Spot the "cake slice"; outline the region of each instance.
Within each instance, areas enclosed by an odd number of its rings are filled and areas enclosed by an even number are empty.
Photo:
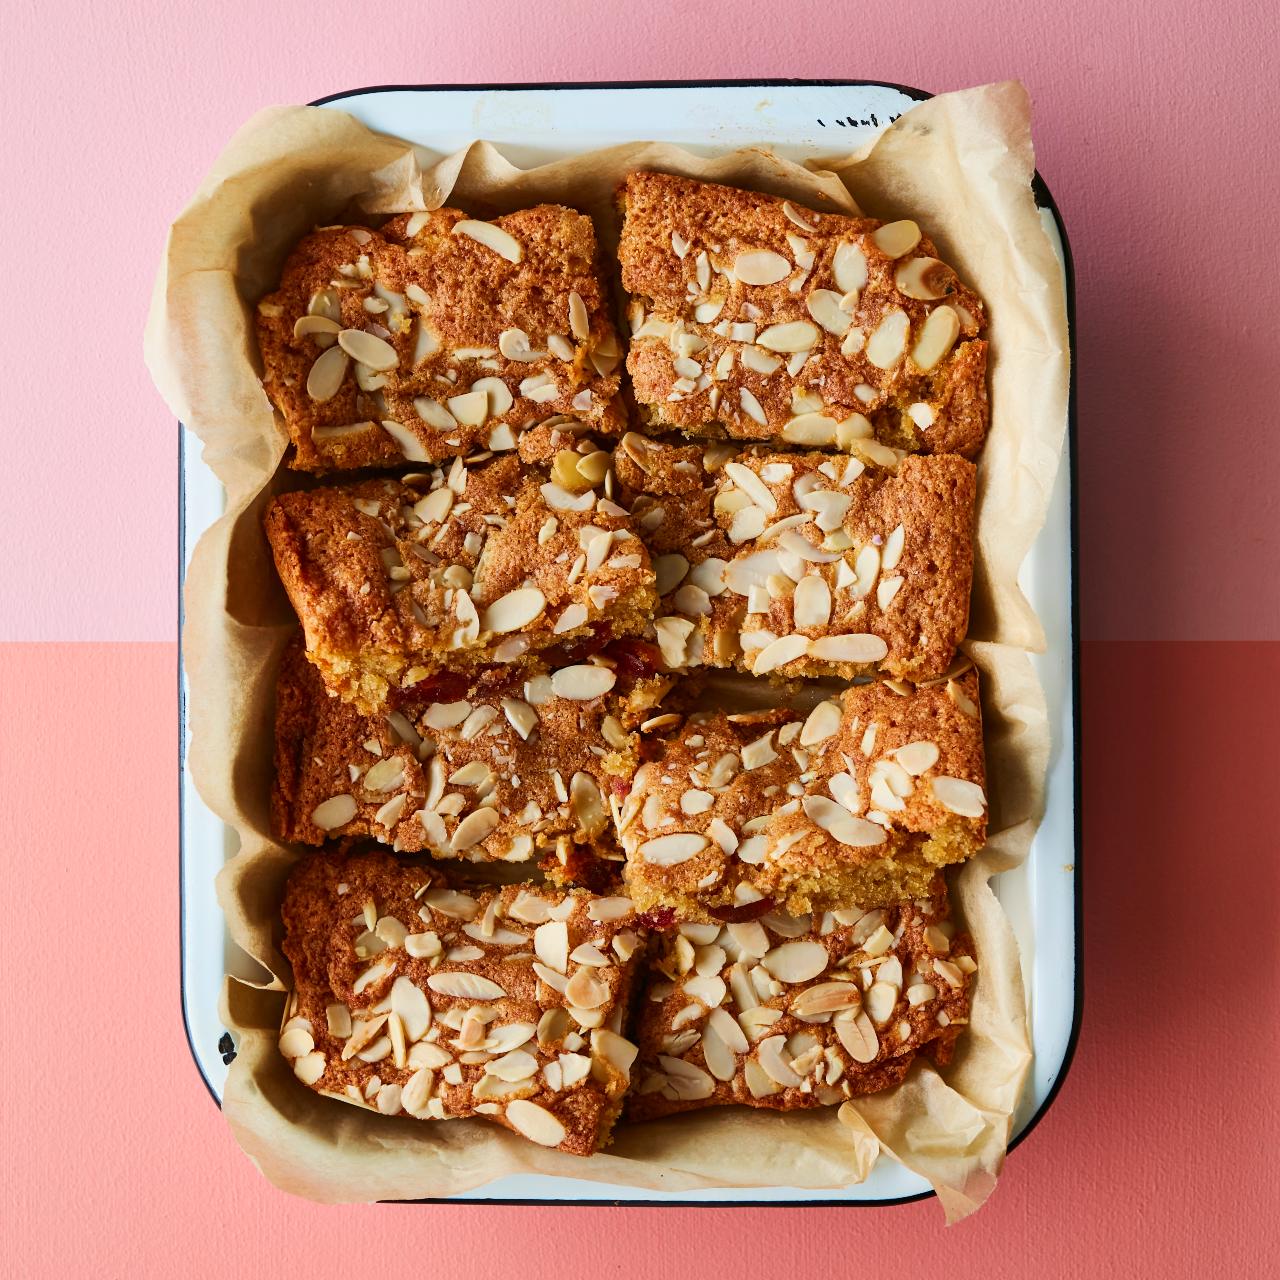
[[[639,633],[647,623],[655,600],[648,552],[633,532],[627,511],[597,494],[583,476],[581,493],[556,483],[561,456],[549,474],[511,455],[468,465],[458,458],[448,467],[398,479],[378,479],[280,494],[268,506],[264,522],[281,580],[303,625],[308,655],[321,671],[328,688],[368,713],[405,700],[438,701],[422,685],[447,668],[452,673],[473,671],[486,664],[516,661],[548,648]],[[589,453],[561,450],[566,459],[599,464],[597,481],[603,479],[610,456],[588,444]]]
[[[482,223],[453,208],[396,216],[380,227],[336,226],[319,229],[300,242],[284,263],[279,288],[258,303],[257,326],[265,390],[283,420],[293,445],[290,466],[315,472],[438,460],[483,449],[513,450],[523,429],[553,416],[569,414],[605,433],[620,429],[625,418],[618,392],[622,350],[611,321],[592,220],[568,207],[542,205]]]
[[[637,400],[649,428],[819,447],[846,446],[858,439],[909,452],[977,454],[987,429],[985,312],[979,298],[959,280],[913,221],[887,222],[803,208],[775,197],[653,172],[635,172],[622,184],[618,196],[624,219],[619,248],[623,286],[630,294],[631,341],[627,362]]]
[[[636,735],[626,727],[646,700],[645,687],[611,667],[591,663],[552,670],[495,667],[457,698],[369,716],[330,694],[297,641],[287,649],[277,682],[273,827],[279,839],[316,846],[329,839],[372,837],[400,851],[478,862],[537,863],[551,877],[595,885],[616,877],[622,857],[611,819],[611,801],[624,793],[638,764]]]
[[[890,469],[842,455],[655,442],[629,432],[614,454],[619,500],[628,507],[653,556],[661,608],[653,630],[671,669],[708,665],[787,677],[835,675],[848,678],[877,671],[912,680],[936,679],[949,669],[967,627],[973,564],[974,465],[955,455],[907,456]]]
[[[920,1053],[944,1065],[968,1019],[975,964],[971,940],[950,923],[945,889],[939,876],[925,899],[864,912],[857,908],[796,917],[771,913],[737,924],[687,924],[655,941],[649,980],[638,1018],[636,1084],[627,1106],[628,1119],[642,1121],[701,1107],[734,1103],[783,1111],[829,1105],[896,1085]]]
[[[284,893],[284,952],[293,967],[293,984],[278,1045],[301,1082],[321,1093],[386,1115],[431,1119],[483,1116],[545,1146],[584,1156],[606,1145],[626,1091],[637,1048],[621,1034],[644,943],[629,901],[532,885],[472,890],[454,889],[433,870],[403,866],[386,853],[308,856],[294,869]]]
[[[987,808],[977,672],[972,669],[953,679],[921,687],[880,682],[853,687],[814,706],[807,714],[782,707],[736,714],[714,711],[661,715],[648,721],[644,758],[620,812],[618,829],[627,857],[624,878],[628,892],[642,910],[670,909],[676,919],[725,920],[766,909],[802,911],[881,905],[927,894],[938,868],[972,857],[986,840]]]

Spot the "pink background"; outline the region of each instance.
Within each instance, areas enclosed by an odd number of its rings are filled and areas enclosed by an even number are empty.
[[[925,1271],[956,1276],[1261,1275],[1278,1239],[1270,1163],[1280,1135],[1273,1082],[1280,1028],[1274,918],[1279,886],[1270,799],[1280,763],[1272,714],[1280,668],[1274,381],[1279,339],[1273,218],[1279,171],[1275,9],[1238,0],[900,2],[852,7],[821,3],[504,4],[443,0],[393,7],[326,0],[226,0],[204,11],[168,0],[28,4],[6,7],[0,46],[0,257],[10,302],[0,422],[0,641],[83,642],[6,645],[0,656],[0,856],[9,914],[0,935],[4,1161],[0,1161],[0,1274],[6,1276],[350,1275],[356,1258],[411,1256],[417,1269],[551,1278],[588,1265],[592,1275],[763,1276]],[[715,77],[876,77],[941,90],[1018,75],[1034,96],[1040,165],[1065,215],[1077,258],[1085,717],[1088,1016],[1076,1064],[1057,1104],[1009,1165],[993,1202],[975,1219],[945,1234],[934,1204],[877,1211],[579,1210],[310,1206],[275,1193],[240,1155],[201,1085],[183,1039],[178,1006],[175,744],[176,428],[140,363],[141,328],[165,229],[229,133],[259,107],[374,83]],[[74,355],[72,388],[50,352]]]

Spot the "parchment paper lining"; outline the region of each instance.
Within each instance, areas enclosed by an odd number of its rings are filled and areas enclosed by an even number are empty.
[[[938,97],[912,109],[860,154],[804,168],[753,148],[708,161],[662,143],[621,146],[521,171],[483,141],[446,158],[370,132],[340,112],[307,108],[267,109],[237,133],[173,228],[154,294],[145,347],[152,374],[172,409],[203,441],[204,457],[227,489],[227,512],[196,546],[187,578],[184,646],[191,693],[191,774],[206,804],[240,835],[241,849],[220,875],[217,892],[233,938],[274,977],[262,990],[228,979],[222,1013],[239,1046],[223,1104],[237,1139],[268,1177],[284,1189],[325,1202],[449,1196],[519,1171],[588,1179],[644,1191],[788,1185],[819,1190],[846,1186],[865,1178],[881,1149],[930,1179],[951,1221],[978,1207],[994,1186],[1031,1056],[1017,942],[987,879],[1024,859],[1042,811],[1050,732],[1044,701],[1026,653],[1043,645],[1043,631],[1017,585],[1017,571],[1044,517],[1062,446],[1067,394],[1067,333],[1060,273],[1033,203],[1029,105],[1021,85],[1005,83]],[[982,670],[993,834],[988,849],[953,878],[953,899],[975,937],[981,965],[971,1027],[944,1073],[920,1063],[900,1087],[841,1107],[787,1116],[723,1107],[642,1126],[621,1126],[610,1150],[587,1161],[545,1150],[481,1121],[425,1123],[386,1119],[321,1098],[298,1084],[275,1046],[286,966],[276,947],[280,888],[295,855],[270,839],[267,806],[274,676],[281,649],[296,624],[275,575],[259,521],[268,496],[299,481],[280,465],[287,439],[260,387],[251,305],[274,285],[287,248],[315,224],[453,203],[483,217],[550,200],[590,212],[606,247],[617,242],[612,192],[626,171],[649,167],[783,194],[817,208],[916,218],[988,305],[991,321],[992,429],[980,463],[977,570],[969,652]]]

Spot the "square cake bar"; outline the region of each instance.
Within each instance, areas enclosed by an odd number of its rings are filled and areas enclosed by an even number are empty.
[[[611,799],[623,795],[637,765],[637,736],[623,727],[642,692],[607,665],[584,664],[552,670],[498,667],[450,699],[369,716],[330,694],[297,642],[287,649],[277,682],[273,827],[279,839],[313,845],[335,838],[372,837],[400,851],[473,861],[538,862],[549,875],[591,885],[618,874],[622,854],[611,821]]]
[[[676,919],[725,920],[766,907],[793,912],[879,905],[926,895],[939,867],[967,860],[981,848],[986,836],[987,807],[977,672],[971,669],[955,678],[925,686],[880,682],[856,686],[819,703],[808,713],[781,708],[735,714],[715,711],[660,715],[650,720],[641,764],[620,813],[619,830],[627,858],[624,877],[628,892],[642,911],[670,908]]]
[[[532,885],[464,891],[450,887],[434,870],[403,866],[386,853],[353,856],[309,855],[291,874],[283,901],[284,951],[292,966],[294,983],[278,1045],[300,1080],[319,1092],[388,1116],[436,1119],[482,1116],[547,1147],[587,1156],[607,1143],[627,1088],[637,1048],[620,1033],[644,946],[629,901]]]
[[[938,257],[936,248],[911,220],[887,223],[806,209],[775,197],[648,171],[629,175],[618,192],[624,219],[619,248],[623,286],[631,294],[631,341],[627,362],[637,401],[651,429],[828,447],[863,437],[912,452],[977,454],[987,430],[985,311],[981,302]]]
[[[380,227],[338,226],[323,228],[303,239],[284,264],[279,289],[258,304],[257,322],[265,391],[281,415],[293,444],[291,466],[315,472],[438,460],[483,449],[513,449],[523,428],[556,415],[571,414],[604,432],[619,430],[625,419],[618,391],[622,349],[613,327],[591,219],[569,208],[545,204],[483,223],[451,208],[396,216]]]
[[[976,968],[971,940],[950,924],[945,889],[939,876],[927,898],[864,912],[857,908],[796,917],[770,913],[753,920],[727,924],[687,924],[653,942],[651,981],[638,1014],[636,1083],[627,1105],[627,1117],[637,1122],[692,1109],[733,1103],[785,1111],[833,1104],[898,1084],[920,1052],[945,1065],[969,1016],[971,985]]]
[[[947,671],[966,632],[973,571],[972,531],[976,476],[974,465],[956,455],[906,456],[892,469],[865,463],[857,457],[813,452],[777,453],[722,444],[670,444],[627,433],[613,455],[618,494],[653,556],[661,609],[653,627],[664,658],[671,669],[705,665],[790,677],[834,675],[849,678],[877,671],[912,680],[936,679]]]
[[[599,481],[604,479],[610,455],[585,442],[586,454],[560,449],[549,473],[522,463],[514,454],[466,465],[462,459],[428,473],[285,493],[271,501],[264,520],[279,574],[303,626],[308,652],[330,689],[368,713],[412,695],[414,687],[444,668],[466,671],[491,662],[509,662],[581,638],[635,634],[647,625],[655,599],[649,553],[633,532],[627,511],[597,494],[591,480],[574,470],[580,493],[556,483],[563,459],[578,460]]]

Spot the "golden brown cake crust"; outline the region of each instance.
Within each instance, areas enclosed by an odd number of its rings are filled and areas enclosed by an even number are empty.
[[[370,717],[330,694],[299,643],[291,644],[282,663],[276,697],[276,779],[273,791],[273,826],[278,838],[317,846],[326,840],[370,836],[401,851],[472,861],[539,862],[548,873],[596,883],[617,876],[622,857],[610,817],[612,799],[625,791],[636,766],[636,737],[624,728],[624,690],[618,686],[589,699],[558,696],[555,671],[494,669],[458,698]]]
[[[332,691],[369,713],[404,695],[442,669],[472,670],[486,663],[518,661],[532,653],[605,631],[613,637],[634,634],[646,625],[654,600],[650,560],[624,509],[586,489],[575,495],[512,456],[468,466],[457,458],[448,468],[401,479],[379,479],[280,494],[268,506],[264,521],[280,577],[303,626],[308,654]],[[568,458],[589,458],[565,448]]]
[[[785,1111],[833,1104],[897,1084],[919,1052],[927,1049],[936,1061],[945,1061],[968,1018],[974,964],[970,939],[950,925],[945,891],[939,878],[930,897],[865,913],[855,909],[797,918],[772,914],[734,925],[688,925],[654,943],[654,977],[640,1006],[637,1033],[640,1055],[626,1112],[631,1120],[641,1121],[701,1107],[736,1103]]]
[[[633,513],[637,529],[652,551],[661,601],[654,631],[669,667],[730,666],[760,675],[853,677],[878,670],[913,681],[937,678],[948,670],[966,630],[973,569],[972,527],[976,477],[973,464],[954,455],[903,458],[893,471],[840,455],[677,444],[649,441],[630,432],[614,453],[619,499]]]
[[[625,219],[619,249],[624,288],[631,294],[632,337],[627,361],[637,401],[652,428],[826,446],[873,435],[884,444],[917,452],[977,454],[987,426],[985,313],[982,303],[937,257],[935,246],[910,221],[890,224],[801,208],[779,198],[652,172],[630,174],[618,192]]]
[[[318,230],[299,243],[284,265],[280,287],[258,304],[258,337],[266,392],[284,420],[294,447],[290,465],[315,472],[438,460],[484,448],[513,449],[523,428],[564,413],[609,433],[625,421],[619,396],[620,344],[613,328],[591,219],[569,208],[544,204],[480,224],[455,208],[395,216],[379,229],[343,225]]]
[[[805,714],[784,708],[731,715],[720,712],[674,713],[651,721],[642,764],[620,813],[620,836],[628,857],[624,876],[629,894],[642,909],[672,908],[680,919],[724,919],[762,903],[794,912],[891,903],[925,892],[939,868],[976,854],[985,840],[987,813],[977,674],[972,669],[957,678],[914,689],[880,682],[854,687]]]
[[[282,908],[285,951],[295,979],[279,1046],[301,1080],[317,1091],[389,1115],[407,1115],[422,1119],[482,1115],[531,1139],[573,1154],[588,1155],[606,1143],[627,1087],[636,1048],[620,1034],[644,944],[629,901],[532,885],[458,892],[433,870],[403,866],[387,854],[311,855],[290,876]]]

